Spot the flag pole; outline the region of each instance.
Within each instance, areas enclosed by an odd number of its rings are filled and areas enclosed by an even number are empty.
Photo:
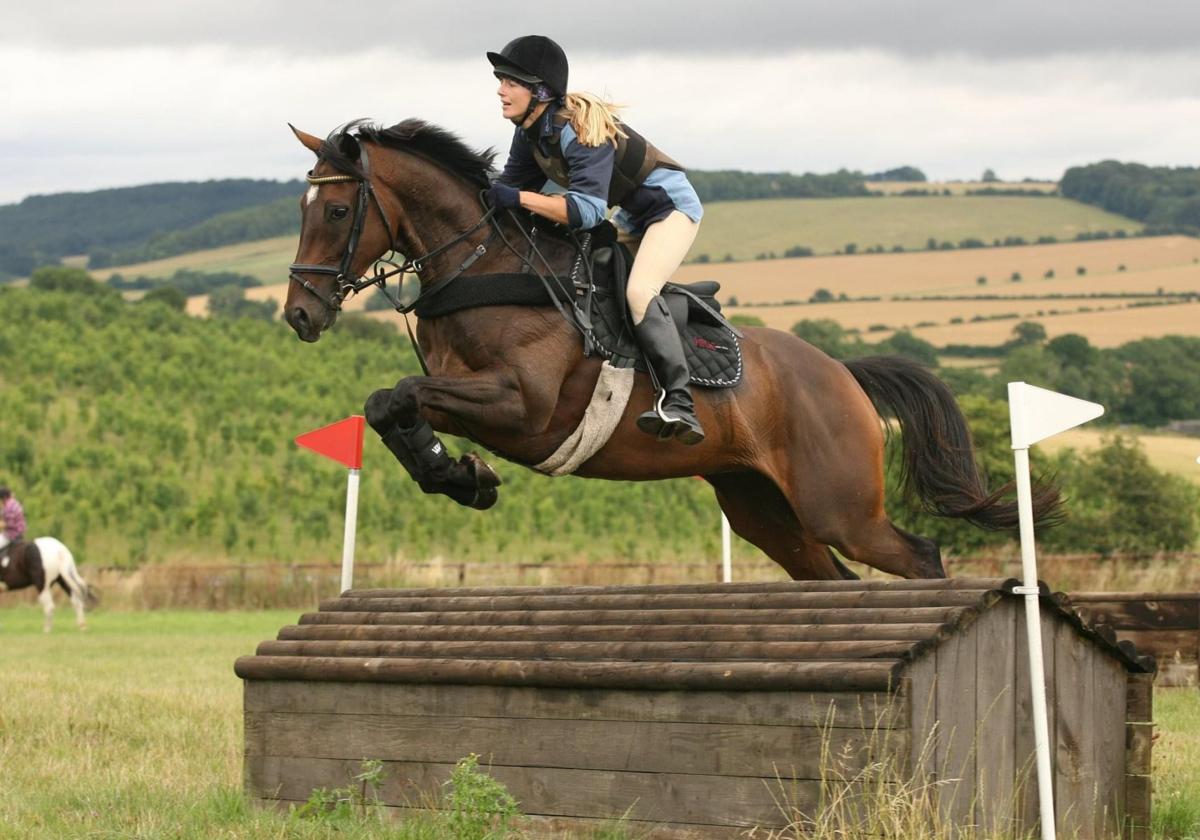
[[[350,468],[348,474],[345,519],[340,592],[344,593],[353,588],[354,555],[356,539],[357,514],[360,474],[360,468]]]
[[[1041,635],[1040,596],[1036,560],[1034,517],[1028,449],[1039,442],[1104,414],[1104,406],[1019,382],[1009,382],[1008,387],[1012,448],[1014,456],[1022,566],[1022,585],[1013,588],[1013,592],[1023,596],[1025,605],[1032,713],[1034,728],[1041,834],[1042,840],[1056,840],[1056,830],[1043,651]]]
[[[1012,591],[1024,597],[1031,689],[1041,830],[1042,840],[1056,840],[1056,830],[1049,743],[1048,720],[1040,613],[1039,590],[1034,539],[1034,525],[1028,448],[1014,448],[1017,489],[1023,584]]]
[[[360,475],[362,463],[362,449],[365,418],[361,415],[353,415],[342,420],[296,437],[295,443],[342,464],[349,468],[346,502],[340,592],[344,593],[353,587],[353,574]]]
[[[732,582],[731,538],[731,527],[726,515],[722,512],[721,518],[722,522],[722,570],[723,582]]]

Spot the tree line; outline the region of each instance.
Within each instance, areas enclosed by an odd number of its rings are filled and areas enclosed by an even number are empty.
[[[1144,222],[1151,233],[1166,233],[1177,232],[1195,236],[1200,235],[1200,167],[1157,167],[1109,160],[1098,163],[1067,169],[1060,183],[1061,193],[1066,197]]]
[[[272,180],[226,179],[191,183],[165,183],[94,191],[31,196],[15,204],[0,206],[0,279],[28,275],[38,266],[57,261],[66,256],[111,252],[133,248],[169,231],[184,230],[228,211],[257,207],[290,196],[294,201],[303,188],[300,181],[281,182]]]

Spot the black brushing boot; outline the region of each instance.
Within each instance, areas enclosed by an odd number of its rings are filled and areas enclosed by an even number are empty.
[[[653,408],[638,417],[637,424],[639,429],[662,440],[674,438],[687,445],[699,444],[704,438],[704,433],[695,413],[694,403],[688,387],[689,374],[680,337],[668,308],[659,295],[650,304],[642,321],[634,325],[634,335],[650,366],[660,389]]]

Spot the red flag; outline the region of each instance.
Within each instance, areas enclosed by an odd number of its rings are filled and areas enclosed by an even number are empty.
[[[365,418],[360,415],[353,415],[345,419],[301,435],[294,439],[297,444],[341,463],[353,469],[361,469]]]

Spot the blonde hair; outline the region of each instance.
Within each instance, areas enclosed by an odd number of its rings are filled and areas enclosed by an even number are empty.
[[[568,117],[580,143],[587,146],[599,146],[607,141],[616,144],[618,137],[628,137],[621,127],[621,121],[618,113],[624,106],[613,103],[593,94],[582,92],[572,92],[565,96],[564,112]]]

